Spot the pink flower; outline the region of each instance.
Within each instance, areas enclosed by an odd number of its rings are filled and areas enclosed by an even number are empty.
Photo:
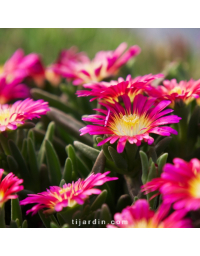
[[[140,94],[135,96],[133,104],[131,104],[131,101],[128,95],[123,95],[122,98],[124,103],[124,107],[117,102],[115,104],[103,103],[99,103],[107,108],[107,110],[99,109],[95,109],[104,115],[91,115],[83,119],[84,121],[88,121],[93,123],[95,125],[88,125],[80,130],[82,135],[88,133],[91,135],[108,135],[109,137],[100,142],[97,146],[100,146],[109,141],[112,144],[116,142],[119,138],[117,149],[118,153],[122,153],[124,149],[126,142],[127,141],[138,146],[140,146],[142,139],[149,144],[153,144],[154,139],[148,135],[152,133],[158,134],[164,136],[169,136],[172,134],[177,134],[177,131],[167,126],[160,126],[172,123],[178,123],[181,118],[175,115],[166,115],[174,111],[170,109],[162,110],[170,104],[170,101],[163,101],[159,103],[156,107],[152,107],[155,101],[144,96]]]
[[[27,119],[31,120],[34,118],[40,118],[41,115],[45,115],[48,110],[49,112],[48,102],[44,102],[43,100],[39,100],[35,101],[31,99],[26,99],[23,101],[18,101],[13,104],[14,105],[3,104],[5,105],[0,105],[0,131],[11,130],[16,130],[19,125],[24,124]]]
[[[24,189],[25,188],[21,185],[20,185],[23,181],[22,179],[18,179],[13,173],[9,173],[2,181],[2,178],[4,171],[3,169],[0,169],[0,209],[4,204],[4,203],[10,199],[14,199],[18,197],[15,193],[16,193]]]
[[[198,98],[200,94],[200,79],[196,81],[192,80],[188,81],[180,81],[178,84],[175,78],[170,81],[168,80],[163,81],[163,86],[159,86],[155,87],[151,86],[147,89],[148,94],[152,97],[159,98],[160,100],[167,99],[171,101],[173,106],[175,102],[176,101],[181,99],[187,104],[195,98]]]
[[[102,100],[108,102],[114,103],[115,101],[119,101],[119,97],[125,94],[127,94],[131,99],[132,102],[137,93],[142,93],[150,82],[158,78],[163,77],[163,76],[164,75],[160,74],[155,75],[149,74],[150,75],[140,76],[135,78],[131,78],[131,74],[127,76],[126,80],[120,77],[117,81],[106,82],[92,83],[83,85],[83,87],[91,89],[91,91],[85,90],[81,90],[76,92],[79,98],[80,97],[87,96],[91,96],[95,97],[90,100],[91,101],[97,99]]]
[[[88,176],[85,180],[79,179],[75,182],[64,184],[62,188],[57,186],[51,186],[47,191],[36,194],[29,194],[28,197],[20,202],[21,205],[32,204],[37,204],[27,211],[27,214],[32,212],[32,215],[37,213],[41,209],[46,208],[49,210],[45,210],[44,213],[50,213],[62,211],[63,208],[67,207],[71,207],[76,204],[80,204],[80,205],[84,204],[84,200],[88,198],[89,195],[96,194],[100,194],[101,190],[94,188],[94,186],[99,186],[105,183],[105,182],[115,180],[119,178],[115,177],[107,177],[105,176],[110,173],[109,171],[102,174],[101,173],[95,174],[93,173]]]
[[[152,191],[158,191],[162,194],[162,198],[165,203],[173,204],[174,209],[185,209],[186,211],[190,211],[200,209],[200,161],[197,159],[193,159],[188,162],[176,157],[173,161],[174,165],[170,164],[166,164],[163,169],[163,173],[162,173],[160,178],[153,179],[153,180],[147,183],[143,186],[143,190],[146,194]]]
[[[124,228],[191,228],[192,226],[191,221],[188,219],[184,219],[186,212],[183,210],[176,211],[169,215],[170,207],[170,205],[164,204],[161,205],[157,211],[158,212],[155,212],[151,210],[147,201],[143,199],[138,199],[133,206],[129,206],[122,210],[122,213],[116,213],[114,216],[115,224],[118,226],[112,225],[107,225],[108,228],[117,228],[115,227]]]
[[[19,98],[26,98],[30,96],[30,89],[24,84],[20,84],[21,80],[21,79],[16,78],[11,82],[7,82],[5,77],[0,77],[0,104],[4,104],[10,101],[11,100]]]
[[[11,58],[7,60],[2,69],[2,75],[6,77],[7,82],[11,82],[16,78],[21,79],[21,82],[24,78],[28,77],[32,78],[38,86],[42,86],[44,81],[44,68],[38,55],[34,53],[32,53],[26,56],[25,57],[24,52],[22,49],[18,49],[11,57]]]
[[[94,59],[90,60],[85,54],[77,53],[73,52],[69,50],[64,52],[60,57],[57,65],[52,67],[55,72],[68,79],[73,80],[73,85],[80,85],[85,83],[96,82],[100,81],[106,78],[116,75],[120,68],[122,66],[132,58],[140,53],[140,48],[137,46],[131,46],[124,54],[124,52],[127,47],[127,43],[121,43],[116,50],[112,51],[101,51],[96,54]]]

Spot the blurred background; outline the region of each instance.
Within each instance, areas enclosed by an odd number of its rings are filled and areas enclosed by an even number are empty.
[[[129,46],[137,44],[141,47],[142,51],[140,55],[135,59],[133,75],[143,75],[149,73],[156,73],[161,72],[167,68],[171,62],[177,64],[177,65],[181,63],[181,68],[183,72],[187,71],[185,77],[187,79],[191,78],[196,79],[200,78],[199,69],[200,71],[200,29],[145,29],[75,29],[54,29],[48,28],[44,29],[0,29],[0,64],[3,64],[14,52],[17,48],[23,48],[26,54],[33,52],[39,53],[43,60],[44,64],[48,65],[56,60],[60,49],[69,48],[73,45],[76,45],[80,51],[86,51],[90,58],[94,57],[95,53],[101,50],[113,50],[122,42],[127,42]]]

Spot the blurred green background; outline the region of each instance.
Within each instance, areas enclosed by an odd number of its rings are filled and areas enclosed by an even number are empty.
[[[47,65],[55,61],[61,49],[69,48],[73,45],[76,45],[80,51],[86,51],[90,58],[94,57],[95,53],[101,50],[114,50],[121,42],[127,42],[129,46],[137,44],[141,47],[142,51],[140,55],[136,58],[132,75],[143,75],[149,73],[157,73],[162,71],[170,62],[178,61],[183,64],[183,69],[187,70],[190,78],[199,79],[200,58],[199,50],[193,46],[184,38],[175,33],[171,36],[161,42],[155,38],[155,40],[148,40],[148,36],[151,34],[151,30],[147,30],[149,34],[145,37],[146,29],[73,29],[56,29],[46,28],[44,29],[0,29],[0,64],[3,64],[14,52],[17,48],[23,48],[26,54],[33,52],[39,53],[41,56],[45,65]],[[168,29],[169,35],[171,31]]]

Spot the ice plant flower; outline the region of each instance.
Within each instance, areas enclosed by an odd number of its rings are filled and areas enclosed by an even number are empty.
[[[18,126],[25,123],[26,120],[31,120],[34,118],[40,118],[41,116],[46,114],[46,112],[50,110],[48,106],[48,102],[44,102],[43,100],[39,100],[35,101],[29,98],[22,101],[18,101],[11,105],[6,104],[2,105],[0,103],[0,131],[13,130],[17,129]]]
[[[0,104],[4,104],[14,99],[26,98],[30,96],[30,91],[29,87],[24,84],[21,84],[21,79],[16,78],[11,82],[7,82],[5,77],[0,77]]]
[[[170,205],[164,204],[162,204],[156,212],[150,209],[148,202],[144,199],[138,199],[133,206],[129,206],[122,210],[122,213],[115,213],[114,218],[116,226],[114,225],[107,225],[108,228],[118,228],[116,227],[123,228],[191,228],[192,226],[191,221],[188,219],[184,219],[186,212],[183,210],[176,211],[169,215]]]
[[[87,96],[91,96],[95,97],[90,100],[91,101],[96,99],[108,101],[114,103],[115,101],[119,101],[119,97],[124,95],[125,94],[126,94],[130,97],[132,102],[137,93],[141,93],[146,89],[147,85],[155,79],[163,77],[163,76],[164,75],[160,74],[155,75],[149,74],[148,75],[136,77],[137,78],[132,78],[129,74],[126,79],[126,80],[120,77],[117,81],[106,82],[92,83],[88,84],[84,84],[83,87],[91,89],[91,91],[87,90],[80,90],[75,93],[79,96],[78,97]]]
[[[14,199],[18,197],[15,193],[16,193],[24,189],[23,185],[20,184],[23,183],[23,180],[16,177],[13,173],[9,173],[3,180],[2,178],[4,171],[3,169],[0,169],[0,209],[4,204],[4,203],[10,199]]]
[[[25,56],[24,52],[22,49],[18,49],[11,57],[11,58],[7,60],[3,67],[1,67],[1,75],[6,77],[7,82],[11,82],[16,78],[21,79],[21,82],[24,78],[28,77],[32,78],[38,86],[42,86],[44,81],[44,68],[41,61],[39,56],[37,54],[33,53],[29,54]]]
[[[170,134],[177,134],[177,131],[172,128],[167,126],[162,126],[167,124],[178,123],[181,118],[175,115],[166,115],[174,111],[172,109],[168,109],[161,111],[172,102],[165,100],[161,102],[154,107],[152,107],[155,102],[153,99],[149,99],[141,94],[136,95],[132,104],[130,99],[127,95],[123,95],[122,98],[125,106],[120,105],[117,101],[115,104],[103,103],[99,103],[108,109],[95,109],[104,115],[97,114],[93,115],[83,118],[84,121],[88,121],[93,123],[95,125],[88,125],[85,127],[80,129],[82,135],[88,133],[91,135],[106,135],[110,136],[97,144],[100,146],[109,141],[112,144],[118,140],[117,149],[118,153],[122,153],[125,146],[127,140],[132,144],[139,146],[143,140],[150,145],[154,142],[154,139],[148,134],[153,133],[158,134],[164,136],[170,136]]]
[[[56,211],[57,212],[62,211],[63,208],[68,207],[72,207],[76,204],[80,205],[84,204],[84,200],[88,198],[89,195],[96,194],[100,194],[101,190],[94,188],[95,186],[99,186],[105,183],[105,182],[115,180],[119,178],[115,177],[111,177],[105,176],[111,172],[108,171],[102,174],[100,173],[96,174],[92,173],[84,180],[79,178],[78,181],[62,185],[64,187],[52,186],[47,191],[36,194],[29,194],[27,198],[19,202],[21,205],[36,204],[31,209],[27,211],[27,214],[32,212],[32,215],[37,213],[41,209],[47,208],[44,212],[50,214]]]
[[[104,79],[113,76],[117,74],[121,66],[128,62],[131,58],[139,54],[141,49],[137,46],[131,46],[124,54],[124,52],[127,47],[127,43],[123,43],[118,46],[116,50],[112,51],[101,51],[96,54],[94,59],[91,60],[85,55],[78,56],[76,52],[75,58],[67,56],[61,56],[59,65],[53,67],[53,70],[58,74],[68,79],[73,80],[73,85],[81,85],[86,83],[102,81]]]
[[[186,211],[190,211],[200,209],[200,161],[194,158],[188,162],[184,161],[185,160],[176,157],[173,161],[174,165],[168,163],[164,166],[163,171],[160,178],[153,179],[153,180],[147,183],[143,186],[143,190],[147,193],[154,191],[158,191],[162,194],[162,198],[164,202],[168,203],[173,204],[174,209],[185,209]]]
[[[155,87],[151,86],[150,85],[147,89],[148,94],[152,97],[159,98],[160,100],[167,99],[171,101],[172,103],[172,108],[174,105],[175,101],[182,100],[187,104],[193,100],[194,99],[199,97],[200,93],[200,79],[196,81],[195,82],[192,78],[190,81],[180,81],[178,84],[175,78],[170,81],[168,80],[163,81],[163,85]]]

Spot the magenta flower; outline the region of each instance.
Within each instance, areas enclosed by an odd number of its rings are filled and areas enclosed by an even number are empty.
[[[14,105],[3,104],[5,105],[0,105],[0,131],[11,130],[15,130],[16,128],[22,124],[24,124],[26,120],[31,120],[34,118],[40,118],[41,116],[46,114],[46,112],[50,110],[48,106],[48,102],[44,102],[43,100],[39,100],[35,101],[31,99],[26,99],[23,101],[18,101],[13,104]]]
[[[199,97],[200,93],[200,80],[195,81],[191,79],[190,81],[180,81],[178,84],[175,78],[170,81],[168,80],[163,81],[163,85],[155,87],[151,86],[150,85],[147,89],[148,94],[152,97],[158,98],[161,100],[166,99],[171,101],[172,102],[172,106],[174,106],[175,101],[182,99],[186,104],[187,104],[194,99]]]
[[[117,149],[118,153],[122,153],[124,149],[126,142],[127,141],[138,146],[140,146],[142,139],[150,145],[154,142],[153,138],[149,136],[150,132],[164,136],[170,136],[170,134],[177,134],[177,131],[170,127],[164,125],[174,123],[178,123],[181,118],[175,115],[166,115],[174,111],[170,109],[162,110],[170,104],[170,101],[163,101],[159,103],[156,107],[152,107],[155,101],[144,96],[140,94],[135,96],[133,104],[131,104],[131,100],[127,95],[123,95],[122,97],[125,107],[116,102],[115,104],[103,103],[99,103],[107,108],[107,110],[95,109],[96,110],[103,114],[103,115],[96,114],[83,118],[84,121],[88,121],[93,123],[95,125],[88,125],[80,130],[82,135],[88,133],[91,135],[107,135],[109,136],[98,144],[98,147],[109,141],[112,144],[116,142],[119,138]]]
[[[91,91],[87,90],[80,90],[75,93],[80,97],[88,96],[92,96],[95,97],[90,100],[91,101],[97,99],[102,100],[108,102],[114,103],[115,101],[119,101],[119,97],[125,94],[127,94],[131,99],[132,102],[134,98],[137,94],[138,94],[143,92],[147,87],[147,85],[155,79],[163,77],[163,75],[161,74],[154,75],[150,74],[146,75],[137,77],[133,79],[129,74],[126,79],[126,80],[120,77],[117,81],[106,82],[92,83],[88,84],[84,84],[83,87],[91,89]]]
[[[174,209],[185,209],[186,211],[190,211],[200,209],[200,161],[197,159],[193,159],[188,162],[176,157],[173,161],[174,165],[170,164],[166,164],[163,169],[163,173],[162,173],[160,178],[153,179],[153,180],[147,183],[143,186],[143,190],[147,193],[154,191],[158,191],[162,194],[162,198],[165,203],[173,204]]]
[[[107,177],[106,175],[110,173],[109,171],[102,174],[101,173],[95,174],[93,173],[88,176],[85,180],[79,179],[75,182],[64,184],[62,188],[57,186],[51,186],[47,191],[36,194],[29,194],[27,198],[19,202],[21,205],[32,204],[37,204],[27,211],[27,214],[32,212],[32,215],[37,213],[40,209],[47,208],[43,213],[50,213],[62,211],[63,208],[67,207],[71,207],[76,204],[80,204],[80,205],[84,204],[84,200],[88,198],[89,195],[96,194],[100,194],[101,190],[94,188],[94,186],[99,186],[105,183],[105,182],[115,180],[119,178],[115,177]]]
[[[157,211],[158,212],[155,212],[151,210],[147,201],[143,199],[138,199],[133,206],[129,206],[122,210],[122,213],[115,213],[114,218],[116,226],[114,225],[107,225],[108,228],[118,228],[116,227],[123,228],[191,228],[192,226],[191,221],[188,219],[184,219],[186,212],[183,210],[176,211],[169,215],[170,207],[170,205],[164,204],[161,205]]]
[[[30,96],[30,89],[24,84],[20,84],[21,81],[22,80],[17,78],[15,79],[11,82],[7,82],[5,77],[0,77],[0,104],[4,104],[10,101],[10,100],[22,98],[26,98]]]
[[[44,81],[44,68],[41,61],[39,56],[37,54],[33,53],[30,54],[26,56],[25,57],[24,52],[22,49],[18,49],[11,57],[11,58],[7,60],[2,69],[2,75],[6,77],[7,82],[11,82],[15,79],[21,79],[21,82],[24,78],[28,77],[32,78],[38,86],[42,86]]]
[[[60,57],[58,63],[51,67],[55,72],[68,79],[73,80],[73,85],[81,85],[85,83],[96,82],[101,81],[106,78],[116,75],[120,68],[122,66],[126,63],[133,57],[140,53],[140,48],[137,46],[131,46],[124,54],[124,52],[127,47],[127,43],[121,43],[116,50],[112,51],[101,51],[96,54],[94,59],[90,60],[85,54],[81,53],[73,53],[71,54],[70,50],[63,52]]]
[[[15,193],[16,193],[24,189],[25,188],[21,185],[19,184],[23,183],[23,181],[22,179],[18,179],[13,173],[9,173],[2,181],[2,178],[4,171],[3,169],[0,169],[0,209],[4,204],[4,203],[10,199],[14,199],[18,197]]]

